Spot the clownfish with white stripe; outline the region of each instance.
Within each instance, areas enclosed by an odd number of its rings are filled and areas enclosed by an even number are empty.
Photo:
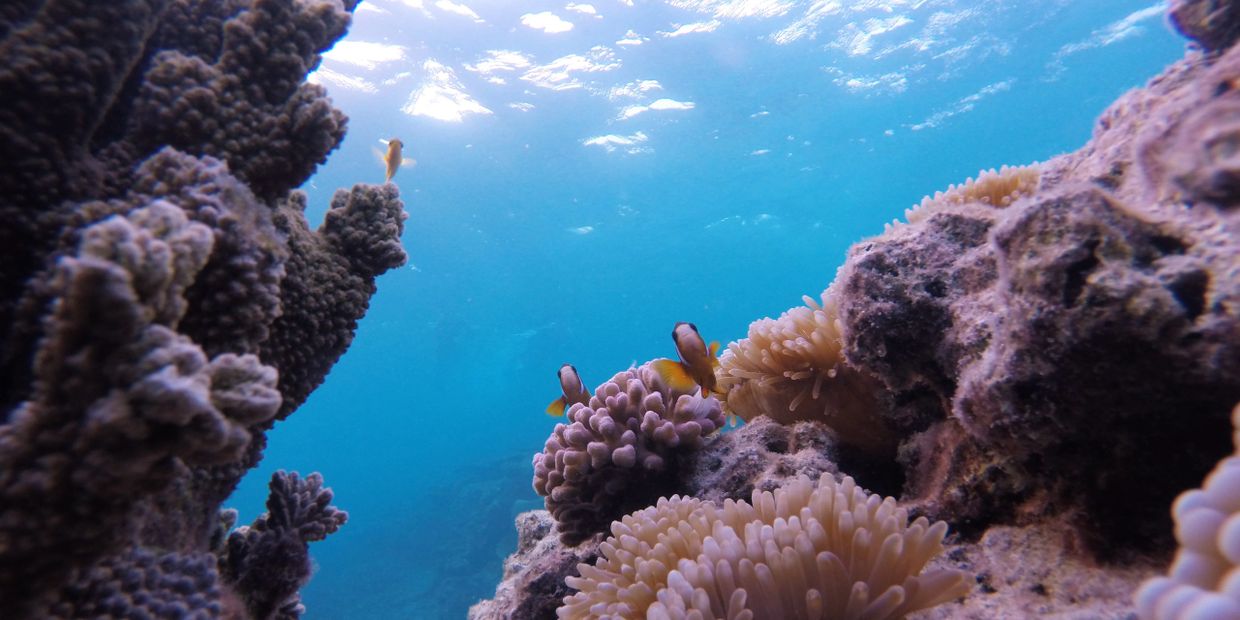
[[[563,416],[568,408],[573,404],[579,403],[584,405],[588,403],[591,395],[589,391],[583,384],[575,367],[565,362],[560,368],[557,374],[562,390],[562,396],[551,402],[546,409],[546,414],[557,417]]]
[[[717,341],[706,344],[693,323],[679,322],[675,325],[672,335],[680,361],[664,358],[652,361],[652,367],[665,383],[674,390],[691,393],[699,386],[702,398],[713,394],[722,396],[726,393],[717,387],[715,370],[720,364],[717,356],[720,346]]]

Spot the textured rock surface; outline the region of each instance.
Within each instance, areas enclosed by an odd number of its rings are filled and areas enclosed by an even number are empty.
[[[790,426],[782,426],[763,415],[731,432],[723,434],[686,458],[680,478],[679,491],[689,496],[721,503],[726,499],[747,500],[754,490],[771,491],[798,476],[815,479],[823,473],[838,473],[832,436],[823,424],[815,422],[800,422]]]
[[[973,532],[997,522],[1028,522],[1069,511],[1087,549],[1101,559],[1168,546],[1172,527],[1165,507],[1227,452],[1227,415],[1240,394],[1240,218],[1231,206],[1240,196],[1232,179],[1239,126],[1228,110],[1240,103],[1237,91],[1220,87],[1240,80],[1240,49],[1221,56],[1190,55],[1144,88],[1125,95],[1101,117],[1094,139],[1081,150],[1043,163],[1039,188],[1002,209],[975,203],[950,206],[854,246],[837,282],[846,358],[856,367],[879,378],[905,407],[886,413],[905,438],[899,453],[907,478],[906,499],[919,502],[927,512]]]
[[[520,514],[517,518],[518,544],[516,552],[505,560],[503,577],[497,589],[495,598],[479,602],[470,608],[468,617],[472,620],[551,620],[557,617],[555,611],[561,604],[564,598],[574,592],[565,584],[565,577],[578,575],[577,564],[593,562],[598,556],[598,546],[602,540],[592,540],[575,547],[563,545],[555,531],[555,521],[546,510],[537,510]]]
[[[89,597],[111,591],[117,575],[145,575],[149,596],[126,580],[116,597],[133,596],[135,614],[214,614],[251,604],[201,566],[219,532],[218,506],[262,453],[265,429],[300,405],[347,347],[380,274],[406,260],[399,243],[404,215],[395,187],[358,186],[336,194],[323,229],[313,233],[304,218],[305,196],[295,191],[344,137],[345,118],[305,76],[348,26],[355,0],[49,0],[7,3],[0,10],[0,93],[0,299],[0,607],[8,617],[104,613]],[[169,590],[159,573],[188,575]],[[296,604],[279,613],[296,615]]]
[[[1169,12],[1171,23],[1185,36],[1198,42],[1205,49],[1211,51],[1226,49],[1236,42],[1240,35],[1240,8],[1233,2],[1226,0],[1172,0]]]
[[[968,596],[936,608],[911,614],[909,620],[988,620],[996,618],[1055,618],[1065,620],[1091,620],[1131,618],[1131,594],[1142,578],[1154,569],[1151,564],[1099,567],[1073,551],[1073,541],[1065,538],[1062,524],[1048,523],[1024,527],[998,526],[991,528],[977,542],[949,544],[946,552],[929,564],[928,569],[944,566],[966,570],[974,576],[976,585]]]

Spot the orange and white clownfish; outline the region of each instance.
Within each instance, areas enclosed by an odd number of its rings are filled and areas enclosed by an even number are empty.
[[[565,362],[560,368],[557,374],[559,379],[563,395],[552,401],[546,409],[546,414],[558,417],[563,416],[568,408],[574,403],[588,404],[591,395],[589,391],[583,384],[575,367]]]
[[[723,391],[717,388],[715,370],[719,365],[717,354],[720,346],[717,341],[706,344],[693,323],[679,322],[675,326],[672,334],[681,362],[665,358],[652,361],[652,367],[670,388],[684,392],[692,392],[695,387],[700,387],[702,397],[706,397],[713,393],[722,395]]]

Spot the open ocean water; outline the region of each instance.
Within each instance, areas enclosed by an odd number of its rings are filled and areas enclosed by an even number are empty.
[[[708,340],[739,340],[752,320],[776,315],[825,289],[852,243],[876,233],[921,198],[991,167],[1046,159],[1084,144],[1099,113],[1125,90],[1142,84],[1184,53],[1185,42],[1165,24],[1165,5],[1142,0],[967,1],[963,0],[595,0],[591,4],[488,0],[365,0],[350,30],[313,76],[350,117],[347,139],[307,185],[310,222],[319,223],[335,188],[383,180],[380,139],[400,137],[417,165],[395,176],[409,215],[403,239],[411,263],[384,276],[352,346],[304,406],[270,433],[266,456],[229,501],[246,524],[263,510],[267,482],[275,469],[321,471],[351,519],[337,534],[310,547],[319,569],[302,595],[311,619],[463,618],[474,601],[492,596],[506,555],[515,549],[514,515],[543,505],[531,488],[531,458],[557,421],[542,411],[560,393],[555,370],[572,362],[590,389],[632,364],[674,354],[670,331],[676,321],[693,321]]]

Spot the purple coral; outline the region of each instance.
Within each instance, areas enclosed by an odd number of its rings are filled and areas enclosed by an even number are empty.
[[[0,529],[7,543],[0,564],[0,593],[11,594],[42,583],[77,560],[86,561],[117,548],[127,537],[126,522],[133,518],[133,495],[157,490],[176,475],[175,463],[209,464],[238,459],[251,438],[247,428],[271,419],[280,404],[273,369],[261,365],[252,355],[223,354],[210,360],[189,339],[170,329],[186,308],[181,295],[208,257],[212,235],[207,227],[187,221],[180,209],[158,201],[125,217],[114,216],[84,230],[77,255],[62,258],[48,287],[57,295],[48,319],[49,330],[35,362],[34,392],[0,427]]]
[[[274,217],[276,227],[286,237],[291,256],[285,265],[286,285],[281,288],[282,314],[270,323],[270,337],[263,344],[260,356],[268,363],[281,369],[280,386],[285,402],[280,414],[281,419],[299,406],[321,382],[336,360],[349,346],[358,320],[363,316],[376,289],[375,277],[404,263],[406,256],[398,241],[406,216],[394,185],[376,186],[358,185],[350,192],[339,191],[333,199],[321,231],[311,232],[304,216],[306,195],[295,191],[280,205]]]
[[[695,392],[680,392],[667,387],[648,363],[616,374],[612,379],[597,387],[587,405],[574,405],[567,414],[568,424],[557,424],[542,453],[534,455],[534,485],[558,523],[561,539],[567,544],[576,544],[606,529],[610,522],[634,507],[646,506],[673,485],[681,454],[700,448],[704,438],[723,426],[723,415],[719,402],[712,397],[703,398]]]
[[[129,553],[102,561],[80,574],[50,611],[51,618],[146,618],[164,620],[212,620],[220,617],[225,608],[217,582],[216,559],[211,553],[180,554],[173,552],[160,554],[136,548]]]
[[[298,3],[287,0],[258,0],[223,23],[217,53],[197,55],[170,48],[155,52],[127,119],[127,130],[140,153],[165,144],[196,155],[210,155],[227,161],[234,174],[264,199],[277,199],[306,180],[345,135],[345,117],[327,102],[322,87],[302,81],[305,75],[319,64],[319,54],[344,34],[350,17],[337,2]],[[281,42],[277,47],[266,44],[267,39]]]
[[[406,260],[399,242],[404,214],[395,187],[358,186],[337,196],[322,232],[312,232],[304,216],[305,196],[291,190],[306,180],[344,136],[345,118],[305,76],[347,28],[354,0],[34,0],[0,6],[0,43],[6,58],[0,73],[0,284],[0,548],[0,607],[10,617],[41,616],[80,585],[86,570],[152,548],[207,552],[219,504],[259,457],[270,425],[299,406],[347,347],[379,274]]]
[[[224,581],[242,597],[252,617],[261,620],[273,618],[298,618],[302,610],[297,592],[310,578],[311,570],[308,543],[321,540],[338,530],[347,520],[349,514],[330,505],[333,495],[330,489],[322,486],[322,476],[315,472],[302,479],[296,474],[279,471],[272,476],[266,513],[257,518],[252,525],[239,528],[229,536],[220,564]]]

